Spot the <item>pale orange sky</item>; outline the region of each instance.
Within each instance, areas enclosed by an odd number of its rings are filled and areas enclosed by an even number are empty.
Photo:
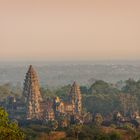
[[[140,59],[140,0],[0,0],[0,60],[59,60],[90,60],[123,59]]]

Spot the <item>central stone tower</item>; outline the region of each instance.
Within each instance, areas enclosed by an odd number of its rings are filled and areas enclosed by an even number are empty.
[[[27,71],[24,84],[23,94],[25,98],[26,106],[26,119],[29,120],[40,120],[42,117],[42,112],[41,105],[42,99],[40,91],[40,88],[36,72],[35,71],[32,66],[31,64],[29,67],[28,73]]]
[[[74,82],[71,88],[68,98],[70,104],[72,104],[73,108],[73,112],[79,114],[81,114],[82,108],[81,98],[81,94],[80,87],[76,84],[78,83]]]

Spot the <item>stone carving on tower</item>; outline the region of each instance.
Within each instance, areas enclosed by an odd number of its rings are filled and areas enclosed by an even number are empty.
[[[80,87],[76,84],[78,83],[74,82],[71,88],[68,98],[68,102],[71,104],[72,104],[73,109],[73,113],[76,113],[81,114],[82,107],[81,100],[81,94]]]
[[[41,105],[42,99],[40,91],[40,88],[36,72],[35,71],[32,66],[31,64],[28,71],[26,74],[24,85],[23,94],[25,98],[26,106],[26,119],[29,120],[40,120],[42,117],[42,112]]]

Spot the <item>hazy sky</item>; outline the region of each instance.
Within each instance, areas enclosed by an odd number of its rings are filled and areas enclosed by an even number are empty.
[[[140,59],[140,0],[0,0],[0,60],[56,60],[87,60],[122,59]]]

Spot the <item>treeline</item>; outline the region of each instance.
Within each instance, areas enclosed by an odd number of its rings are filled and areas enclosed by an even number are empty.
[[[103,115],[111,115],[110,113],[114,112],[115,111],[119,111],[123,113],[125,115],[129,114],[135,111],[140,111],[140,80],[136,81],[132,79],[129,79],[125,81],[120,81],[115,84],[110,83],[100,80],[95,81],[91,86],[80,86],[82,97],[83,111],[87,111],[93,113],[100,113]],[[44,98],[52,98],[56,96],[60,97],[63,101],[67,100],[67,96],[70,90],[71,86],[72,85],[68,85],[57,88],[51,89],[47,86],[41,88],[40,90],[43,97]],[[1,100],[5,99],[8,95],[9,96],[21,97],[22,93],[22,85],[19,83],[15,85],[13,85],[9,83],[1,85],[0,86],[0,92]]]
[[[0,101],[1,101],[7,97],[8,96],[20,97],[22,94],[22,87],[20,83],[18,83],[15,85],[14,85],[11,83],[7,83],[0,85],[0,98],[1,96]]]
[[[88,92],[86,93],[84,93],[82,89],[83,99],[83,107],[84,107],[89,111],[93,113],[97,113],[98,112],[104,115],[112,115],[112,112],[119,111],[126,115],[133,113],[135,111],[139,111],[140,109],[140,81],[135,81],[132,79],[130,79],[124,82],[119,82],[116,84],[110,84],[106,82],[99,80],[101,81],[97,81],[90,86],[86,91]]]

